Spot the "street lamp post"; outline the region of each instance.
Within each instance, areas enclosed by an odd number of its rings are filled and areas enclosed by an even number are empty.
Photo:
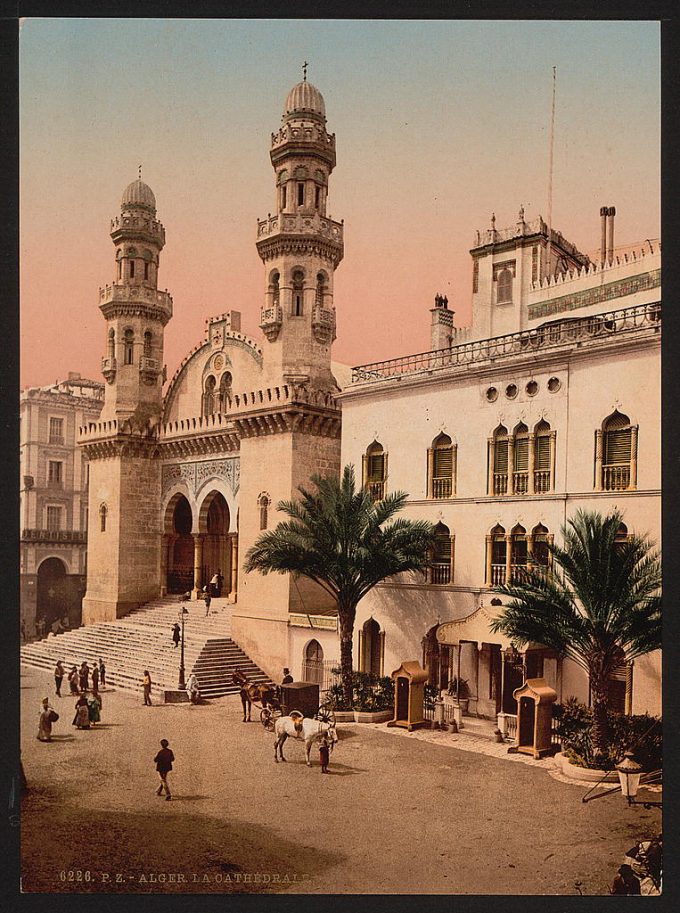
[[[185,616],[188,615],[188,610],[183,606],[180,613],[181,625],[181,649],[179,675],[179,684],[178,686],[180,690],[185,690],[185,672],[184,657],[185,635]]]
[[[624,753],[624,758],[616,767],[619,779],[622,795],[627,798],[628,805],[643,805],[645,809],[658,808],[662,807],[662,803],[655,801],[638,801],[635,799],[639,789],[641,776],[643,771],[642,766],[636,762],[632,751],[629,750]]]

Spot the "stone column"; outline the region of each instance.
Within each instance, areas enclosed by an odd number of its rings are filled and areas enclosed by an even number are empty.
[[[505,581],[506,585],[511,583],[512,577],[512,535],[508,533],[505,537],[506,549],[506,570]]]
[[[231,542],[231,578],[230,582],[231,590],[228,597],[234,602],[237,602],[238,584],[238,534],[233,534]]]
[[[638,426],[631,426],[631,450],[630,473],[629,489],[635,489],[637,486],[637,463],[638,435]]]
[[[434,470],[434,448],[428,448],[427,455],[427,498],[434,498],[434,480],[433,476]]]
[[[166,533],[161,536],[161,554],[160,577],[160,593],[161,597],[165,596],[167,592],[167,572],[169,557],[169,537]]]
[[[535,464],[535,445],[536,437],[534,433],[530,433],[528,437],[528,470],[527,493],[532,496],[535,492],[534,476]]]
[[[488,438],[488,479],[487,492],[488,496],[492,496],[494,493],[494,475],[495,471],[494,458],[495,457],[494,442],[493,438]]]
[[[594,488],[597,492],[602,490],[602,478],[603,448],[603,433],[601,429],[597,429],[595,433],[595,483]]]
[[[488,587],[492,585],[492,564],[493,542],[493,535],[486,535],[486,568],[485,583]]]
[[[452,458],[451,495],[453,496],[457,494],[457,445],[455,442],[452,446]]]
[[[555,474],[556,466],[556,431],[554,430],[550,432],[550,469],[549,490],[554,492],[556,484]]]
[[[203,534],[198,533],[193,534],[194,544],[194,594],[197,599],[199,597],[202,587],[201,573],[202,569],[203,541]]]
[[[507,441],[507,494],[509,495],[514,494],[514,436],[509,435]]]

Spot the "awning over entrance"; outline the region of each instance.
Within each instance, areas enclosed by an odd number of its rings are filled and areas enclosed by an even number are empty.
[[[511,647],[511,640],[501,633],[493,634],[490,629],[490,624],[496,616],[481,605],[476,611],[464,618],[442,623],[438,628],[436,634],[438,642],[449,646],[458,645],[462,642],[472,642],[481,647],[482,643],[500,644],[502,648]]]

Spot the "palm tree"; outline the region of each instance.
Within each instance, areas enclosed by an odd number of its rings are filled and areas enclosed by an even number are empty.
[[[511,599],[491,625],[492,632],[505,634],[519,646],[532,642],[540,643],[579,664],[589,675],[593,709],[593,747],[596,754],[603,754],[609,742],[608,706],[608,682],[617,665],[661,648],[661,581],[660,560],[652,542],[641,535],[619,536],[623,516],[618,510],[603,518],[599,513],[579,510],[562,530],[563,546],[549,545],[556,566],[550,575],[529,568],[521,581],[508,583],[495,589]]]
[[[340,631],[340,652],[342,681],[345,698],[351,702],[352,686],[352,640],[357,604],[379,582],[398,573],[425,570],[435,541],[434,528],[429,522],[392,518],[405,506],[408,496],[405,492],[395,492],[376,502],[366,489],[356,487],[354,466],[346,465],[341,479],[314,475],[311,480],[317,491],[311,492],[300,485],[301,500],[279,502],[276,509],[291,517],[272,530],[262,534],[246,555],[245,571],[291,573],[312,579],[331,595],[337,603]]]

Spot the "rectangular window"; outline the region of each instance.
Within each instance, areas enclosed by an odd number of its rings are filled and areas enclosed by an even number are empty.
[[[479,284],[479,260],[475,259],[473,262],[473,293],[477,293]]]
[[[48,466],[48,484],[55,486],[61,486],[62,482],[62,469],[63,465],[61,461],[49,461]]]
[[[444,448],[435,448],[433,456],[433,474],[435,479],[443,478],[450,479],[452,476],[452,460],[453,450],[451,446]]]
[[[59,531],[61,528],[61,518],[62,508],[58,506],[48,506],[46,511],[47,517],[47,530],[53,532]]]
[[[517,472],[524,472],[528,470],[529,442],[528,437],[524,436],[515,438],[514,457],[514,470]]]
[[[304,205],[304,192],[305,190],[304,183],[301,182],[297,184],[297,202],[299,206]]]
[[[134,260],[130,260],[129,263],[129,276],[130,278],[134,278],[135,274],[135,264]]]
[[[284,184],[281,189],[281,207],[284,211],[287,204],[287,188]]]
[[[319,209],[320,203],[320,192],[321,192],[319,187],[317,187],[315,191],[315,205],[316,209]]]
[[[497,473],[507,472],[508,468],[508,443],[507,439],[497,439],[495,442],[494,467],[494,471]]]
[[[382,481],[384,478],[384,454],[373,454],[368,456],[368,481]]]
[[[532,280],[533,282],[537,281],[538,277],[538,246],[534,245],[532,249]]]
[[[149,263],[145,261],[144,266],[144,279],[148,281],[149,275]]]
[[[63,418],[49,418],[49,443],[63,444],[64,440],[63,435]]]

